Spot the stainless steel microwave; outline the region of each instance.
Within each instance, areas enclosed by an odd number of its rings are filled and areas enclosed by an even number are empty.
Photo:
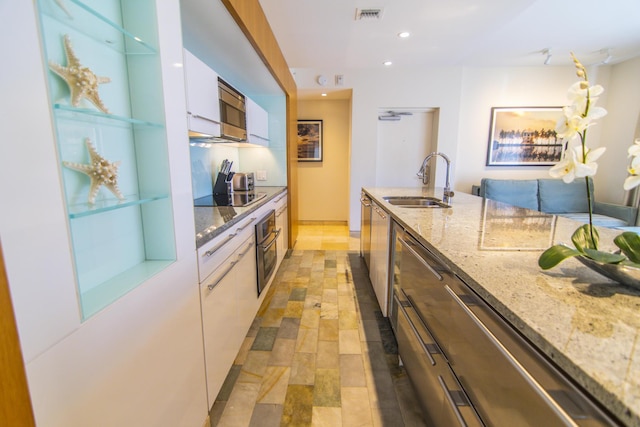
[[[219,78],[218,81],[220,110],[221,126],[221,138],[239,142],[243,142],[247,140],[246,122],[246,107],[245,96],[228,84],[223,80]]]

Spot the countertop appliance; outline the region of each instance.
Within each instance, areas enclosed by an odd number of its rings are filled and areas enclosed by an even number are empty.
[[[267,285],[269,280],[274,273],[277,265],[277,239],[282,229],[276,230],[275,210],[272,210],[260,220],[255,226],[256,232],[256,246],[257,274],[258,278],[257,283],[257,292],[258,296]]]
[[[218,82],[221,126],[221,137],[232,141],[243,142],[247,141],[246,116],[246,109],[245,96],[231,86],[219,77]]]
[[[253,172],[245,173],[238,172],[233,175],[232,182],[233,182],[232,186],[234,191],[254,191],[254,176]]]

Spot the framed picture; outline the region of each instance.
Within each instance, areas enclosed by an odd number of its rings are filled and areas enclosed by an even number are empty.
[[[322,120],[298,120],[298,146],[297,144],[298,158],[298,162],[322,162],[323,156],[323,125]]]
[[[487,155],[487,166],[536,166],[553,165],[562,159],[564,141],[558,138],[555,130],[557,121],[563,116],[562,107],[492,107],[491,112],[491,122]]]

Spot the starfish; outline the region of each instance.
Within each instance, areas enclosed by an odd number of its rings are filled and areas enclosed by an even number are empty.
[[[71,103],[74,107],[78,107],[81,99],[85,98],[95,105],[98,109],[105,113],[109,114],[108,110],[104,105],[98,93],[98,85],[111,82],[111,78],[97,76],[87,67],[82,66],[79,60],[73,51],[69,35],[64,35],[64,47],[68,65],[65,67],[50,61],[49,68],[66,82],[70,91]]]
[[[98,154],[90,139],[86,137],[85,144],[90,156],[90,164],[83,164],[63,161],[64,166],[83,173],[89,176],[91,182],[88,200],[89,204],[94,204],[96,197],[101,186],[105,187],[109,190],[120,200],[126,199],[119,190],[117,182],[117,174],[120,161],[110,162]]]

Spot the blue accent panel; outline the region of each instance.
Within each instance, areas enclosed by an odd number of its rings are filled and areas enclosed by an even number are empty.
[[[510,204],[515,206],[522,207],[534,210],[538,210],[538,184],[537,180],[511,180],[482,178],[481,183],[480,196],[493,200]]]

